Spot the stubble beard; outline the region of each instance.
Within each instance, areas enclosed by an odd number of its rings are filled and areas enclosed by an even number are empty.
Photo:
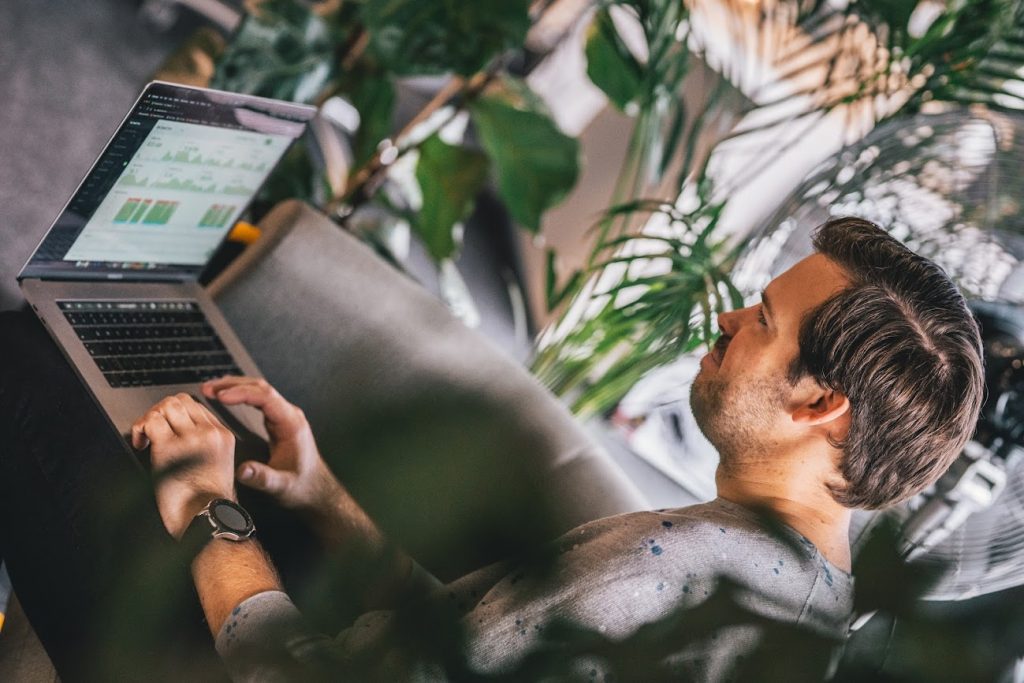
[[[741,462],[745,459],[765,457],[776,444],[770,432],[775,411],[785,402],[785,396],[780,379],[753,378],[746,380],[735,379],[731,381],[709,376],[702,369],[693,382],[690,395],[690,406],[699,429],[718,451],[721,465],[727,467]]]

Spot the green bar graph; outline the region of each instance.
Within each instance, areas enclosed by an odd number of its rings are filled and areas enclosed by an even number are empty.
[[[163,225],[168,223],[176,208],[177,208],[178,202],[162,200],[156,202],[148,212],[143,220],[145,224]]]
[[[152,203],[152,200],[142,200],[138,205],[135,211],[129,220],[132,223],[136,223],[140,220],[147,209]]]
[[[114,222],[128,222],[142,200],[135,198],[127,199],[113,219]]]
[[[227,205],[222,207],[220,214],[218,215],[217,222],[218,227],[224,227],[227,223],[233,213],[235,208],[234,206]]]
[[[199,222],[198,227],[224,228],[238,207],[235,205],[212,204],[209,208],[203,215]]]
[[[214,204],[204,214],[200,220],[199,227],[213,227],[213,220],[219,210],[219,205]]]

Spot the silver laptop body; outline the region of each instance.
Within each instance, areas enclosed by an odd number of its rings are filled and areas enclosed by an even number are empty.
[[[260,376],[260,372],[199,281],[200,273],[293,141],[302,136],[315,108],[262,98],[153,81],[145,89],[18,276],[24,296],[120,434],[128,436],[132,424],[151,406],[168,395],[185,392],[204,402],[236,433],[239,458],[259,457],[265,453],[265,433],[259,413],[253,409],[212,405],[200,395],[199,384],[207,378],[228,374]]]

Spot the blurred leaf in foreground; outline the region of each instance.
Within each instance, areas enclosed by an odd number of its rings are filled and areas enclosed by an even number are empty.
[[[486,180],[488,167],[487,159],[482,153],[446,144],[435,134],[426,140],[420,147],[416,173],[423,197],[423,205],[414,222],[414,227],[435,259],[439,261],[453,255],[459,247],[454,232],[455,225],[465,219],[473,207],[476,196]]]
[[[579,142],[562,133],[551,119],[528,99],[502,93],[488,95],[471,104],[470,111],[482,144],[495,168],[500,193],[514,219],[524,227],[534,232],[539,231],[543,212],[563,199],[574,185],[579,172]]]

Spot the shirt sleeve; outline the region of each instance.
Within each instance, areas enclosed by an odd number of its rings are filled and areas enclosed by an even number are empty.
[[[215,639],[215,646],[233,681],[271,682],[295,680],[299,676],[307,658],[314,655],[315,650],[330,647],[330,639],[312,630],[287,595],[279,591],[266,591],[250,597],[234,608]]]
[[[416,679],[409,669],[411,663],[403,660],[397,651],[389,653],[394,643],[388,639],[393,614],[388,611],[375,611],[362,616],[353,627],[332,638],[317,632],[306,620],[286,593],[279,591],[265,591],[250,597],[234,608],[216,636],[215,646],[232,680],[265,683],[300,680],[363,680],[367,672],[393,678],[401,673],[402,678]],[[418,564],[413,562],[407,590],[409,595],[428,595],[443,588],[443,584]]]

